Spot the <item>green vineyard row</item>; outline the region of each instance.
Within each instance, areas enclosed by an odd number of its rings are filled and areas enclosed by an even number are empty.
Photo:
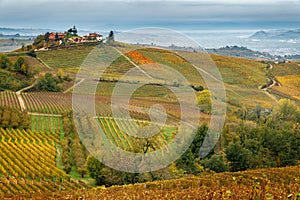
[[[31,115],[31,129],[32,131],[41,132],[62,132],[63,128],[62,121],[62,117],[54,116],[47,116]]]
[[[135,137],[130,135],[129,133],[139,133],[143,127],[147,126],[150,122],[139,120],[129,120],[120,118],[104,117],[98,117],[102,129],[109,140],[111,144],[113,144],[123,149],[130,151],[134,151],[136,147],[136,143],[140,140]],[[157,134],[152,138],[153,142],[152,150],[156,150],[161,148],[165,146],[172,138],[176,132],[176,128],[171,126],[164,126],[161,130],[161,132]]]

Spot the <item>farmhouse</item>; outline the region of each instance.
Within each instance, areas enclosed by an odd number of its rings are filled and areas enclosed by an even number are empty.
[[[89,36],[91,38],[99,41],[102,40],[103,36],[100,34],[94,33],[90,33]]]
[[[52,32],[51,34],[50,32],[49,39],[50,40],[55,40],[56,38],[56,34],[58,38],[58,40],[63,40],[65,38],[66,34],[66,32],[62,33],[60,33]]]
[[[89,33],[89,35],[86,35],[81,38],[81,41],[83,42],[90,41],[88,42],[93,41],[99,41],[103,39],[103,36],[101,34],[95,33]]]

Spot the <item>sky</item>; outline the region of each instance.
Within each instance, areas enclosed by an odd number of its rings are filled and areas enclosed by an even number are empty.
[[[300,0],[214,0],[188,0],[190,1],[177,0],[92,0],[0,0],[0,27],[29,28],[42,28],[58,30],[64,30],[75,25],[81,30],[124,30],[133,28],[152,27],[159,27],[183,30],[238,29],[269,29],[292,28],[300,28]]]

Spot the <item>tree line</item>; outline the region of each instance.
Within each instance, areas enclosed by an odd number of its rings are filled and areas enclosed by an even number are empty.
[[[26,113],[28,112],[22,112],[16,109],[14,109],[7,107],[0,107],[0,127],[5,128],[12,128],[29,129],[30,127],[31,121],[29,115]]]

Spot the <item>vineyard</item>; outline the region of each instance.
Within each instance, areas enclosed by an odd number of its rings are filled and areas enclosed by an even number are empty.
[[[264,105],[266,102],[268,105],[272,105],[276,102],[257,88],[266,83],[265,68],[267,64],[249,60],[215,55],[211,55],[212,61],[214,61],[223,77],[227,90],[227,94],[228,102],[236,101],[233,106],[238,107],[245,105],[253,107],[257,105]],[[127,52],[125,55],[151,75],[152,75],[158,79],[164,79],[166,76],[173,79],[170,72],[166,71],[158,74],[154,73],[156,68],[160,68],[158,64],[166,65],[176,70],[185,76],[190,82],[190,84],[206,86],[202,78],[199,74],[196,69],[191,66],[188,62],[173,52],[161,49],[147,48]],[[35,98],[28,94],[23,94],[24,99],[29,111],[34,112],[50,113],[59,114],[67,111],[71,111],[71,98],[59,101],[59,103],[54,99],[48,95],[41,94],[37,99],[26,100],[26,95],[30,96],[27,98]],[[120,56],[105,71],[104,76],[108,80],[116,80],[126,72],[134,67],[124,56]],[[73,52],[73,56],[82,51],[86,53],[93,49],[90,47],[77,47],[79,48],[61,49],[56,51],[40,52],[40,56],[45,62],[48,60],[54,62],[58,65],[59,59],[63,59],[59,65],[69,66],[65,60],[60,57],[69,53],[68,51]],[[97,92],[97,95],[110,96],[115,83],[100,82]],[[78,68],[83,59],[78,57],[77,65],[73,64],[72,67]],[[99,108],[98,113],[102,113],[110,114],[110,112],[105,111],[105,108]],[[190,53],[181,53],[184,57],[189,58]],[[153,98],[152,92],[147,90],[146,94]],[[125,52],[129,50],[124,47],[119,49]],[[130,77],[135,81],[141,80],[134,77]],[[152,67],[147,68],[147,64],[151,64]],[[278,67],[285,69],[282,65]],[[37,105],[30,105],[30,103],[37,104]],[[292,66],[287,71],[293,68]]]
[[[227,84],[237,85],[246,87],[251,88],[257,88],[262,84],[266,82],[265,71],[266,64],[265,66],[265,64],[254,61],[244,59],[228,57],[213,55],[212,54],[212,59],[213,59],[223,77],[223,81]]]
[[[0,92],[0,107],[8,107],[16,109],[21,110],[20,104],[18,100],[17,96],[15,92],[9,92],[3,91],[5,92]]]
[[[266,63],[216,55],[205,55],[215,63],[222,75],[226,90],[228,114],[224,130],[212,154],[205,159],[199,159],[198,146],[206,134],[206,126],[201,125],[210,123],[211,116],[210,97],[213,96],[200,74],[187,60],[195,55],[206,56],[195,52],[173,52],[161,49],[145,48],[128,52],[131,46],[115,45],[125,55],[120,55],[104,72],[103,79],[93,79],[98,85],[94,95],[88,93],[75,95],[79,101],[75,110],[84,112],[73,112],[72,93],[67,93],[73,88],[67,83],[62,82],[62,88],[70,88],[63,93],[32,90],[37,92],[10,92],[18,90],[0,91],[0,98],[0,197],[44,199],[48,198],[59,199],[234,199],[300,199],[300,166],[217,174],[213,172],[236,171],[268,167],[297,165],[299,152],[297,146],[299,127],[300,112],[296,111],[286,126],[282,120],[277,125],[272,110],[276,110],[277,99],[283,97],[300,101],[299,85],[300,87],[299,64],[291,63],[279,64],[269,70]],[[172,142],[176,134],[183,111],[189,112],[187,118],[194,120],[193,110],[181,107],[179,100],[173,91],[187,87],[195,93],[200,113],[199,128],[193,145],[171,167],[139,176],[117,172],[96,162],[92,163],[96,170],[88,168],[89,159],[94,155],[89,155],[88,148],[82,142],[78,129],[90,130],[87,139],[94,141],[91,119],[98,122],[110,144],[127,151],[144,154],[163,149],[159,158],[172,155],[166,146]],[[88,54],[93,50],[95,46],[77,46],[36,52],[37,56],[47,65],[43,66],[35,57],[26,58],[31,66],[34,66],[41,75],[45,72],[59,71],[67,74],[71,80]],[[150,123],[150,108],[157,104],[162,106],[167,114],[166,122],[154,136],[147,138],[138,138],[131,134],[142,134]],[[115,97],[114,102],[110,101],[116,84],[123,84],[124,88],[137,86],[128,103],[124,96]],[[119,78],[134,67],[150,77],[152,82],[140,87],[144,80],[138,73],[118,82]],[[258,88],[266,83],[269,76],[275,77],[283,85],[273,87],[265,91]],[[90,100],[94,100],[96,114],[90,118],[84,111],[88,110]],[[92,185],[129,185],[96,188],[89,190]],[[175,69],[189,81],[181,80],[172,73]],[[209,73],[208,66],[202,65],[201,70]],[[214,155],[218,156],[219,163],[211,161]],[[113,108],[120,112],[114,117]],[[84,75],[80,84],[87,82]],[[75,127],[74,119],[79,119],[78,123]],[[203,161],[210,161],[207,167]],[[183,135],[180,142],[186,141]],[[132,119],[126,119],[128,113]],[[25,86],[34,82],[30,80]],[[240,158],[245,158],[244,164]],[[16,62],[17,57],[11,59]],[[163,68],[164,64],[170,68]],[[99,177],[104,179],[98,182]],[[170,180],[179,177],[185,178]],[[171,82],[165,81],[167,77]],[[158,177],[154,173],[160,173]],[[214,168],[224,170],[218,171]]]
[[[62,68],[66,69],[67,68],[79,68],[81,64],[87,56],[95,47],[96,46],[79,46],[77,47],[72,47],[46,51],[39,51],[37,54],[38,57],[43,60],[46,64],[55,69]]]
[[[129,62],[129,61],[124,58],[126,57],[121,56],[120,57],[113,61],[109,67],[105,70],[103,76],[107,78],[119,78],[128,71],[135,67]]]
[[[140,130],[139,129],[149,124],[149,122],[147,121],[135,120],[126,120],[121,118],[99,117],[99,121],[104,132],[106,136],[112,144],[113,144],[123,149],[130,151],[134,151],[134,143],[136,143],[137,139],[132,136],[131,136],[127,133],[136,133]],[[170,126],[166,126],[162,128],[161,132],[156,135],[152,140],[156,141],[156,145],[154,145],[152,150],[156,150],[161,148],[169,142],[175,134],[176,128]]]
[[[53,93],[35,92],[37,93],[22,93],[22,97],[25,103],[26,109],[30,112],[46,113],[53,114],[59,114],[67,112],[70,112],[72,109],[71,94]]]
[[[34,113],[39,113],[54,114],[58,115],[71,112],[72,110],[72,94],[57,93],[43,92],[33,92],[29,93],[22,93],[22,97],[24,100],[27,111]],[[83,102],[90,98],[95,98],[96,108],[97,113],[99,113],[107,115],[111,113],[110,109],[109,104],[110,99],[105,97],[97,96],[95,97],[91,95],[82,95],[81,100]],[[79,109],[81,108],[77,108],[75,109]]]
[[[270,169],[252,170],[242,172],[230,173],[211,174],[173,180],[169,180],[121,186],[115,186],[108,188],[101,187],[85,191],[80,190],[69,193],[60,192],[51,196],[52,197],[40,195],[32,196],[33,199],[40,199],[44,197],[52,199],[89,199],[93,200],[100,199],[180,199],[198,199],[202,200],[211,199],[228,199],[232,200],[249,199],[285,199],[298,200],[300,197],[300,182],[299,178],[300,174],[300,170],[299,165],[295,167],[291,167]]]
[[[148,48],[144,48],[146,49],[142,49],[138,50],[139,54],[144,55],[142,56],[148,58],[146,59],[144,58],[148,64],[149,63],[153,62],[158,63],[167,66],[177,71],[181,74],[187,79],[189,83],[183,83],[188,84],[200,85],[205,86],[205,81],[204,83],[203,79],[197,70],[190,63],[174,53],[175,52],[160,49]],[[174,72],[170,71],[165,68],[159,72],[163,74],[157,78],[165,78],[162,76],[167,76],[169,80],[173,75],[174,77]],[[147,68],[146,69],[151,75],[151,69]],[[155,75],[160,75],[154,71]],[[141,56],[135,56],[138,58]],[[153,68],[157,68],[159,67],[155,67]],[[149,66],[153,66],[153,63],[152,65]],[[147,66],[146,64],[145,67]]]
[[[31,129],[32,131],[41,132],[60,132],[63,130],[62,123],[62,118],[57,116],[51,116],[35,115],[31,115]]]
[[[20,193],[33,193],[41,191],[48,192],[67,189],[72,190],[78,188],[82,188],[84,184],[80,185],[72,181],[68,175],[63,171],[56,167],[56,157],[57,152],[55,144],[59,142],[59,135],[57,134],[47,132],[34,132],[29,130],[9,129],[5,130],[1,128],[0,130],[1,138],[0,149],[1,153],[0,164],[1,181],[0,190],[0,194],[4,195]]]
[[[299,90],[300,84],[300,76],[298,75],[288,75],[286,76],[280,76],[276,77],[279,82],[280,82],[281,86],[277,86],[273,88],[274,90],[282,93],[282,94],[290,96],[298,100],[300,100],[300,94]]]
[[[207,55],[205,59],[209,59],[209,56],[211,56],[211,62],[214,62],[221,74],[226,87],[227,101],[229,103],[234,107],[240,107],[241,105],[245,105],[253,107],[257,105],[272,105],[276,102],[257,88],[266,83],[265,69],[266,65],[260,62],[237,58],[214,55]],[[128,54],[131,59],[137,63],[148,64],[159,63],[171,67],[185,76],[191,84],[203,86],[205,89],[206,84],[201,76],[191,64],[179,56],[182,56],[187,59],[193,59],[190,52],[181,52],[177,55],[173,52],[160,49],[146,48],[131,52]],[[163,79],[164,76],[173,77],[168,71],[165,70],[158,75]],[[145,70],[152,76],[151,69]],[[153,92],[147,91],[147,95]],[[200,69],[206,70],[205,66]],[[157,74],[156,72],[153,76]]]

